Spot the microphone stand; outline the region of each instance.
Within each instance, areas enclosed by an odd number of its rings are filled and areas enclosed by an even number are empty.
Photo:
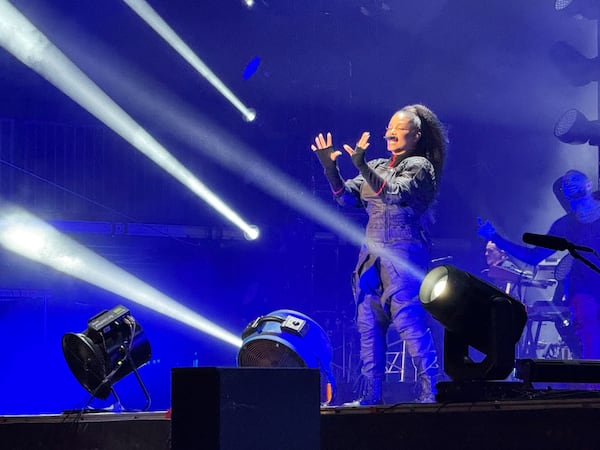
[[[581,261],[590,268],[598,273],[600,273],[600,268],[593,263],[588,259],[584,257],[572,246],[568,249],[569,254],[571,254],[574,258],[579,260]],[[598,254],[594,251],[592,253],[598,257]]]

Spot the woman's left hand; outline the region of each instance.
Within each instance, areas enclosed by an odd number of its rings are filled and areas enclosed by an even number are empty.
[[[369,144],[370,132],[363,132],[360,138],[357,143],[355,149],[346,144],[343,145],[344,150],[351,156],[358,152],[363,152],[368,148]]]

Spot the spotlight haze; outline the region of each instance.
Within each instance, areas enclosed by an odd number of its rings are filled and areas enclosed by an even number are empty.
[[[23,209],[15,206],[3,206],[0,210],[0,245],[13,252],[121,296],[208,334],[239,348],[243,341],[234,334],[222,328],[115,265],[73,240],[63,235],[57,230]]]
[[[251,234],[255,231],[240,216],[197,178],[105,93],[54,45],[24,16],[11,4],[5,0],[0,0],[0,44],[21,61],[41,75],[100,120],[140,151],[187,187],[244,232]]]

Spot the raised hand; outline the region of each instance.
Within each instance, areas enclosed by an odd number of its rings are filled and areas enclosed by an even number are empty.
[[[479,216],[477,219],[478,225],[478,229],[477,234],[483,238],[488,241],[492,239],[497,233],[495,227],[487,220],[483,221]]]
[[[344,182],[341,177],[338,169],[336,159],[341,155],[341,151],[334,150],[332,143],[332,135],[328,132],[325,138],[321,132],[315,137],[315,144],[311,144],[311,148],[318,158],[323,168],[333,192],[336,196],[341,195],[344,190]]]
[[[345,143],[343,147],[346,152],[351,156],[353,164],[360,170],[361,168],[366,166],[365,155],[366,150],[370,144],[369,145],[370,132],[363,132],[354,149]]]
[[[318,134],[315,139],[315,144],[310,145],[313,152],[317,152],[321,151],[325,152],[325,155],[321,155],[317,154],[322,162],[322,157],[324,156],[328,157],[331,161],[335,161],[337,157],[341,155],[341,151],[333,149],[332,140],[332,136],[330,132],[327,132],[326,137],[321,133]]]
[[[370,132],[363,132],[360,138],[357,143],[355,149],[346,144],[343,145],[344,150],[351,156],[358,152],[364,153],[370,144],[369,145]]]

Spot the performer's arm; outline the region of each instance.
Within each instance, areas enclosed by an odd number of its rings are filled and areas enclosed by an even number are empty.
[[[332,134],[327,132],[326,139],[321,132],[315,139],[315,144],[311,145],[311,148],[316,155],[320,163],[324,170],[324,173],[333,191],[334,195],[344,189],[344,183],[339,172],[337,164],[337,158],[342,152],[334,150],[332,143]]]
[[[405,206],[415,206],[428,205],[435,195],[435,174],[432,164],[424,157],[410,157],[401,163],[402,169],[388,180],[375,171],[373,161],[366,163],[365,158],[365,152],[368,145],[368,133],[364,133],[354,150],[345,144],[344,148],[351,156],[353,163],[373,191],[388,203],[399,203]]]
[[[552,255],[555,251],[539,247],[533,247],[535,248],[528,247],[514,243],[508,240],[497,233],[490,238],[500,249],[505,251],[517,259],[534,266],[538,264],[546,258]]]
[[[374,171],[370,164],[365,161],[365,154],[366,148],[357,145],[351,154],[351,158],[354,165],[358,170],[363,179],[367,182],[373,191],[378,195],[385,196],[385,189],[386,182],[384,178]]]
[[[316,155],[324,170],[324,173],[330,185],[334,197],[339,204],[343,206],[360,206],[359,195],[360,184],[362,179],[356,178],[348,182],[344,182],[339,172],[337,162],[337,158],[342,152],[333,148],[331,133],[327,133],[326,139],[321,133],[315,139],[315,143],[310,147]]]
[[[514,243],[505,238],[498,233],[493,225],[488,221],[484,222],[480,220],[478,234],[487,240],[494,242],[498,248],[503,250],[515,258],[526,263],[534,266],[538,264],[543,260],[553,254],[555,251],[540,247],[528,247]]]

